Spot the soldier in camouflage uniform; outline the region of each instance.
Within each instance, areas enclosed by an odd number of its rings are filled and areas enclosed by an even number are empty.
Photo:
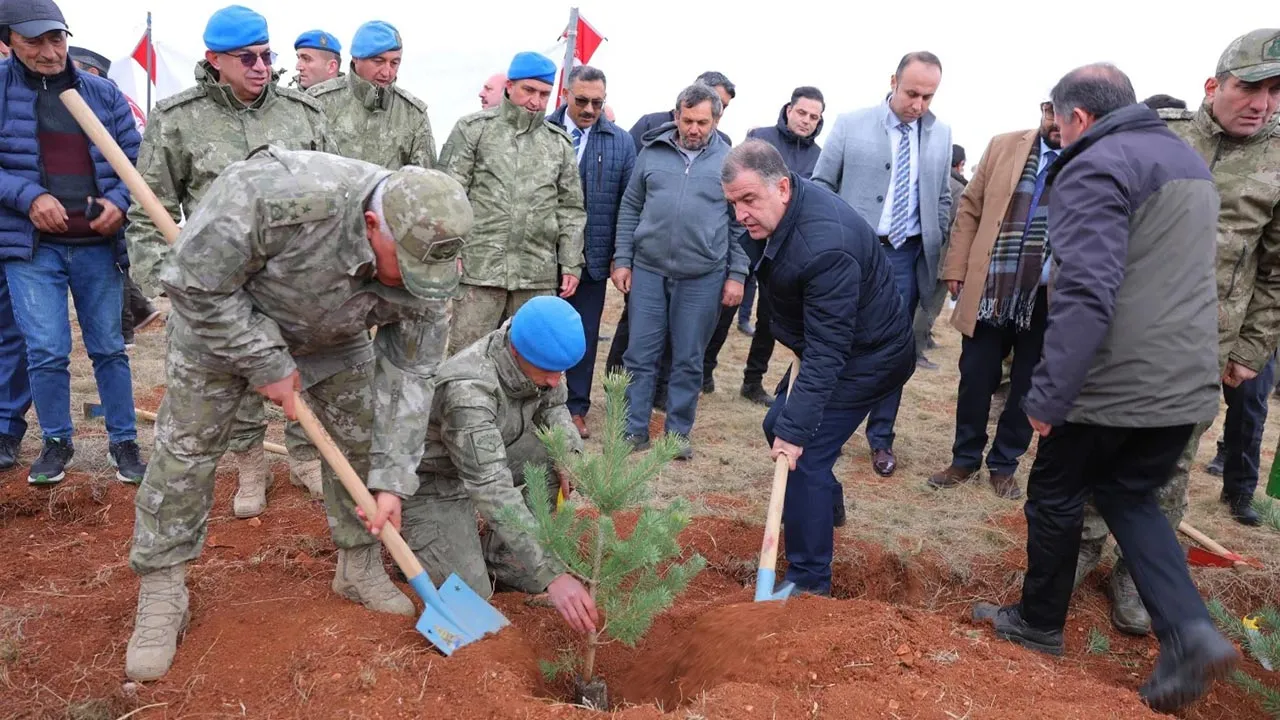
[[[303,91],[328,80],[345,76],[340,70],[341,56],[341,44],[335,36],[325,31],[317,29],[304,32],[295,40],[294,46],[297,58],[295,69],[297,73],[291,81],[291,85]]]
[[[294,90],[277,86],[272,72],[266,20],[261,15],[236,5],[214,13],[205,30],[206,58],[195,67],[196,86],[159,102],[150,114],[136,166],[175,222],[194,213],[217,176],[230,164],[244,159],[252,149],[266,143],[293,150],[335,150],[328,142],[321,107],[313,98]],[[267,422],[261,397],[250,394],[238,412],[231,442],[232,457],[240,475],[233,513],[240,518],[254,517],[265,510],[268,479],[263,446]],[[126,231],[132,278],[149,298],[160,293],[158,274],[170,247],[136,197],[128,212],[129,224]],[[295,484],[302,484],[307,475],[293,465],[291,469]],[[321,489],[313,477],[309,491],[318,496]]]
[[[311,87],[308,91],[323,107],[329,134],[345,156],[374,163],[393,170],[405,165],[413,165],[430,168],[436,165],[436,150],[425,103],[396,84],[402,54],[400,34],[386,22],[373,21],[360,26],[353,39],[351,72],[340,78],[334,78]]]
[[[586,217],[576,155],[571,139],[562,127],[545,122],[545,110],[556,72],[556,65],[536,52],[516,54],[509,69],[505,95],[499,107],[463,117],[458,121],[441,151],[440,166],[466,188],[476,216],[476,226],[463,247],[463,295],[456,301],[449,353],[454,354],[490,332],[532,297],[559,293],[562,298],[575,293],[583,263],[583,233]]]
[[[158,414],[154,456],[136,496],[136,520],[129,565],[142,576],[135,629],[127,651],[127,673],[135,680],[155,680],[168,670],[188,614],[183,568],[198,556],[206,536],[217,462],[227,447],[237,406],[254,390],[281,405],[292,420],[294,387],[300,388],[332,438],[376,496],[380,512],[374,523],[378,529],[416,487],[414,471],[422,457],[431,398],[430,377],[442,358],[448,327],[448,307],[459,277],[457,255],[473,218],[463,190],[445,174],[412,166],[393,173],[375,165],[327,154],[266,147],[228,168],[211,187],[161,268],[159,279],[172,302],[167,363],[167,390]],[[353,502],[328,467],[323,478],[326,511],[339,556],[333,591],[376,611],[414,615],[414,604],[391,583],[383,568],[379,544],[355,514]],[[372,341],[367,328],[380,327]]]
[[[583,632],[593,627],[583,619],[594,619],[595,609],[588,593],[557,559],[548,555],[533,536],[503,520],[499,510],[514,507],[531,525],[524,485],[525,464],[546,466],[551,496],[565,486],[554,471],[547,450],[534,431],[541,427],[561,428],[572,450],[580,452],[583,444],[571,420],[562,372],[576,364],[585,352],[585,336],[579,315],[564,299],[540,296],[523,305],[501,328],[486,335],[441,365],[436,375],[425,454],[418,470],[416,492],[403,502],[403,535],[436,584],[455,572],[482,597],[489,597],[496,586],[531,593],[546,593],[572,627]],[[476,511],[489,525],[483,536],[476,535]]]
[[[1206,81],[1206,99],[1197,111],[1169,109],[1159,111],[1171,129],[1198,151],[1212,170],[1222,199],[1218,227],[1217,278],[1219,305],[1219,350],[1224,382],[1233,387],[1256,376],[1267,363],[1280,338],[1280,131],[1280,114],[1275,113],[1280,96],[1280,29],[1261,29],[1236,39],[1221,56],[1216,76]],[[1118,558],[1109,583],[1113,623],[1120,631],[1141,636],[1150,630],[1150,620],[1122,558]],[[1178,527],[1186,511],[1189,472],[1202,435],[1212,423],[1197,425],[1170,481],[1158,491],[1158,500],[1172,527]],[[1077,568],[1076,586],[1098,565],[1109,530],[1095,509],[1088,505]],[[1251,512],[1252,494],[1225,499],[1236,516]]]

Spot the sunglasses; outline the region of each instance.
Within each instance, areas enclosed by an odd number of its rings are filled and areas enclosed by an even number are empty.
[[[605,103],[604,99],[588,98],[574,95],[573,98],[575,105],[579,108],[585,108],[589,105],[596,110],[602,109]]]
[[[250,52],[246,53],[225,53],[231,57],[237,58],[246,69],[253,69],[257,64],[260,59],[265,67],[271,69],[279,56],[273,52],[268,50],[258,54]]]

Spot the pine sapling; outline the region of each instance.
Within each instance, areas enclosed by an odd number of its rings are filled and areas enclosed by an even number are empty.
[[[686,502],[678,499],[663,508],[649,505],[653,483],[680,450],[680,440],[671,434],[654,441],[649,452],[635,456],[625,437],[627,410],[626,389],[631,377],[624,373],[610,373],[604,380],[606,403],[602,449],[597,453],[573,453],[563,427],[537,431],[557,471],[569,475],[576,492],[558,511],[553,510],[546,467],[525,466],[525,481],[534,525],[525,529],[535,534],[544,548],[584,582],[602,614],[603,626],[589,634],[578,664],[577,702],[600,710],[608,707],[606,685],[594,675],[597,648],[613,639],[631,648],[646,634],[656,616],[669,607],[707,563],[698,553],[682,563],[678,536],[691,520]],[[623,514],[636,514],[635,528],[624,539],[616,528]],[[577,497],[590,502],[596,512],[578,512]]]

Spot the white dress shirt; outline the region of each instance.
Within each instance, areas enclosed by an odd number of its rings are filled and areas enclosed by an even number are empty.
[[[566,110],[563,119],[563,124],[572,139],[575,130],[579,130],[582,136],[577,149],[577,160],[580,165],[584,155],[591,126],[584,129],[578,128]]]
[[[891,162],[889,186],[885,194],[882,213],[877,228],[877,234],[886,237],[890,235],[892,220],[892,210],[895,199],[894,179],[898,170],[898,148],[901,138],[901,131],[897,128],[902,122],[886,103],[885,108],[884,125],[889,144]],[[919,210],[919,120],[908,123],[909,155],[909,196],[907,200],[907,237],[923,234]]]

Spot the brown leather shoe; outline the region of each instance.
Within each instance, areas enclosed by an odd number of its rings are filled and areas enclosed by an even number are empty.
[[[945,469],[934,474],[927,480],[927,484],[931,487],[937,489],[948,489],[956,487],[969,481],[975,476],[976,470],[964,468],[952,465]]]
[[[590,433],[583,417],[578,415],[572,416],[572,421],[579,434],[582,439],[586,439],[590,437]]]
[[[892,475],[896,468],[896,459],[891,449],[873,450],[873,470],[879,475],[883,477],[888,477]]]
[[[1014,475],[1008,474],[991,472],[990,475],[990,483],[993,489],[998,496],[1005,499],[1014,500],[1018,499],[1022,497],[1022,492],[1015,480]]]

